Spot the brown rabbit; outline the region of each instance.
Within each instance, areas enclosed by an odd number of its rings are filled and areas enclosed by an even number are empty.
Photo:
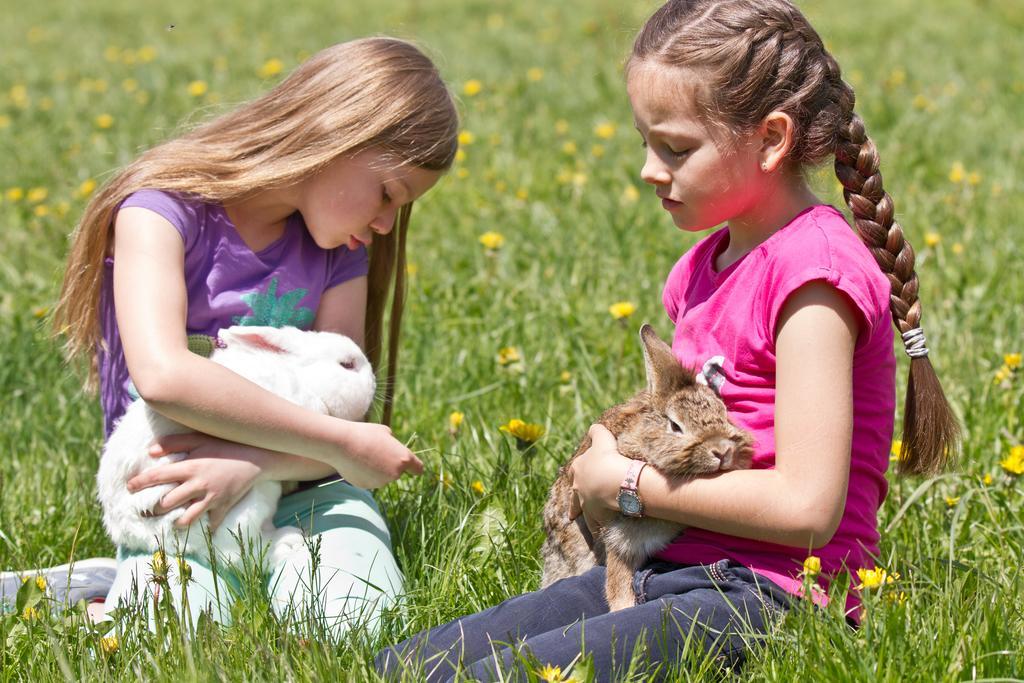
[[[630,399],[605,411],[599,420],[616,437],[619,452],[629,458],[646,461],[668,476],[690,476],[749,467],[752,453],[750,436],[729,423],[724,405],[712,389],[698,381],[694,372],[680,365],[668,345],[663,342],[648,324],[639,330],[644,349],[648,387]],[[633,574],[648,558],[668,544],[685,527],[677,523],[651,518],[632,518],[621,515],[592,538],[581,515],[574,522],[569,519],[570,504],[573,493],[567,472],[572,459],[559,472],[544,510],[546,540],[541,551],[544,563],[542,587],[564,578],[580,574],[600,563],[607,566],[606,595],[611,611],[635,605],[632,583]],[[587,435],[573,455],[573,459],[590,447],[591,441]]]

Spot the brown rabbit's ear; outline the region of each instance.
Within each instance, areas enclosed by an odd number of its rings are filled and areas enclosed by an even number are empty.
[[[693,373],[681,365],[674,355],[669,345],[660,339],[652,327],[645,323],[640,330],[640,335],[644,350],[648,389],[654,395],[665,395],[676,391],[685,386],[691,385],[696,381]]]

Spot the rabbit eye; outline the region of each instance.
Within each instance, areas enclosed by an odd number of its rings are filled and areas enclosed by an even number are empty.
[[[340,362],[340,365],[344,368],[348,370],[354,370],[356,366],[355,360],[345,360]]]
[[[677,422],[670,418],[668,419],[669,427],[668,432],[678,434],[683,434],[685,431],[682,425],[678,424]]]

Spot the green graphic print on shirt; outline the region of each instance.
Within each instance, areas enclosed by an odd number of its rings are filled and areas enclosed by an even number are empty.
[[[252,315],[234,316],[233,321],[236,325],[253,326],[270,326],[275,327],[292,326],[307,330],[312,324],[316,315],[308,307],[296,307],[309,291],[304,288],[298,288],[277,296],[278,277],[271,280],[265,293],[255,292],[245,294],[240,297],[252,310]]]

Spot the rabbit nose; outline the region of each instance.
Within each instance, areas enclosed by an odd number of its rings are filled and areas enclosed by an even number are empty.
[[[719,461],[719,469],[725,470],[733,466],[735,459],[735,447],[731,440],[723,438],[708,446],[710,454]]]

